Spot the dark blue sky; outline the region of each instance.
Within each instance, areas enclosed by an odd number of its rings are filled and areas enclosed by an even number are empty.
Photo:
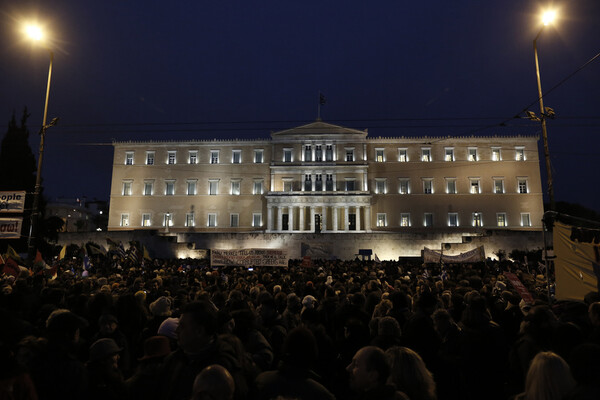
[[[111,140],[253,138],[316,119],[319,89],[328,99],[322,110],[323,120],[361,129],[369,128],[370,136],[416,136],[541,134],[539,124],[510,118],[538,99],[532,43],[540,27],[537,15],[548,3],[520,0],[405,1],[246,1],[132,1],[53,0],[49,1],[19,1],[0,8],[0,121],[8,121],[13,111],[27,106],[31,113],[30,132],[37,132],[41,123],[49,54],[21,39],[18,24],[24,20],[37,20],[50,28],[55,56],[48,118],[60,117],[59,125],[48,130],[43,174],[46,195],[108,199],[112,159]],[[545,104],[555,109],[558,119],[549,122],[548,129],[557,201],[577,202],[600,212],[598,175],[600,138],[600,58],[545,95]],[[545,93],[600,52],[600,3],[596,0],[558,1],[560,20],[543,32],[538,42],[543,89]],[[33,134],[32,146],[37,152],[38,136]],[[529,109],[540,112],[536,103]]]

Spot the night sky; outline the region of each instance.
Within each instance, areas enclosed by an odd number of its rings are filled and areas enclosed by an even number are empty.
[[[0,8],[0,116],[5,128],[14,110],[19,118],[25,105],[31,113],[29,121],[32,148],[37,152],[48,68],[48,52],[25,41],[19,27],[23,21],[38,21],[50,31],[55,55],[48,118],[60,117],[59,125],[48,129],[43,171],[45,195],[109,199],[113,140],[247,138],[268,137],[270,131],[293,127],[316,119],[319,90],[328,100],[321,113],[324,121],[361,129],[368,128],[370,137],[408,136],[541,135],[540,123],[514,117],[527,108],[539,114],[532,41],[540,29],[539,12],[552,3],[520,0],[398,1],[176,1],[53,0],[49,1],[12,1]],[[599,157],[600,131],[600,57],[578,70],[600,51],[600,2],[596,0],[554,2],[560,18],[542,32],[538,44],[544,103],[555,110],[557,118],[547,123],[557,201],[573,202],[600,211]]]

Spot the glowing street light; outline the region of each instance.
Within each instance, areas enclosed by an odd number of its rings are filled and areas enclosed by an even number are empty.
[[[28,239],[28,252],[30,260],[34,260],[36,248],[35,240],[38,232],[39,218],[39,203],[41,188],[41,177],[46,129],[51,126],[55,125],[58,119],[56,117],[47,125],[47,118],[48,104],[51,80],[53,61],[54,55],[53,51],[48,48],[50,59],[43,118],[40,134],[40,143],[34,195],[31,217],[30,229]],[[45,38],[44,33],[40,27],[35,25],[27,25],[24,30],[27,36],[32,40],[43,43]]]
[[[539,119],[541,122],[544,150],[547,178],[548,194],[550,202],[550,210],[555,210],[555,205],[553,184],[548,142],[546,123],[546,117],[554,117],[554,110],[544,108],[539,66],[537,46],[537,41],[544,28],[555,20],[556,16],[556,11],[546,11],[542,16],[542,21],[543,25],[535,38],[533,42],[537,80],[540,110],[540,115]]]

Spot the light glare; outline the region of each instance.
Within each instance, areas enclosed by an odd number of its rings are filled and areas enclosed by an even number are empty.
[[[542,21],[544,25],[548,25],[554,21],[556,17],[556,11],[552,10],[550,11],[546,11],[542,16]]]
[[[43,33],[40,27],[39,26],[31,25],[26,25],[25,30],[26,34],[32,39],[38,41],[42,40],[43,38]]]

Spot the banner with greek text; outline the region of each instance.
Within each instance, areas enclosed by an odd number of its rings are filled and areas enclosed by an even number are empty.
[[[561,223],[556,220],[553,230],[553,241],[556,258],[555,262],[556,300],[583,300],[586,294],[593,291],[598,291],[598,279],[600,275],[600,230],[596,229],[582,228]]]
[[[0,213],[23,213],[24,209],[26,193],[25,191],[0,191]]]
[[[0,239],[16,239],[20,238],[21,231],[22,227],[22,218],[0,218]]]
[[[284,267],[288,266],[288,254],[286,249],[249,249],[229,250],[211,249],[211,266],[265,266]]]
[[[454,263],[465,263],[480,262],[485,260],[484,246],[479,246],[479,247],[464,253],[459,254],[454,256],[444,255],[440,252],[432,250],[426,247],[424,248],[423,253],[423,263],[439,263],[440,261],[447,264]]]
[[[532,295],[522,283],[518,277],[514,273],[508,272],[504,272],[503,274],[508,280],[516,291],[518,292],[521,297],[527,304],[532,305],[534,304],[534,299]]]

